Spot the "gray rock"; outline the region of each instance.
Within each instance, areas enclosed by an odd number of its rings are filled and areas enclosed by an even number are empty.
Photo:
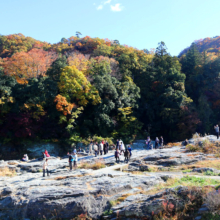
[[[220,173],[220,171],[216,169],[212,168],[195,168],[190,172],[197,172],[201,173],[205,172],[210,171],[217,174]]]

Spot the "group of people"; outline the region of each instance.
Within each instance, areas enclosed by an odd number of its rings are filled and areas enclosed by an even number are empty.
[[[69,157],[69,162],[70,172],[72,169],[74,165],[74,170],[77,166],[78,157],[76,151],[74,151],[71,153],[68,152],[67,154]],[[74,150],[76,150],[75,148]]]
[[[126,149],[122,141],[120,140],[119,142],[117,139],[115,154],[116,163],[119,163],[120,161],[120,155],[123,155],[124,153],[124,162],[127,162],[127,164],[129,160],[132,155],[131,150],[132,152],[131,146],[130,148],[130,144]]]
[[[162,136],[160,138],[156,137],[155,142],[155,149],[158,149],[160,147],[158,146],[163,147],[164,143],[164,140]],[[146,142],[147,148],[149,149],[153,149],[153,144],[151,144],[151,140],[149,136],[148,135]]]
[[[94,152],[96,158],[98,154],[103,155],[103,152],[105,156],[108,153],[109,149],[109,143],[107,141],[103,140],[100,143],[91,141],[89,145],[89,153],[92,154],[94,150]]]

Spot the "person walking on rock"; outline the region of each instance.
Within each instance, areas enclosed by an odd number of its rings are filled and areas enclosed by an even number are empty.
[[[124,144],[122,140],[120,140],[119,145],[120,152],[121,154],[123,152],[124,154],[125,148]]]
[[[130,144],[128,147],[129,154],[130,152],[130,158],[132,155],[131,151],[132,151]]]
[[[129,158],[129,154],[130,154],[127,148],[124,153],[124,158],[125,156],[124,162],[128,161],[127,162],[128,164]]]
[[[93,154],[92,153],[93,142],[91,141],[89,145],[89,154]]]
[[[104,155],[108,154],[107,153],[107,145],[105,140],[104,142]]]
[[[159,146],[159,141],[158,137],[156,137],[155,142],[155,148],[156,150]]]
[[[106,146],[106,151],[107,149],[106,153],[108,153],[109,147],[109,146],[107,139],[105,142]]]
[[[120,154],[118,149],[116,149],[115,153],[116,163],[119,163],[120,161],[119,155],[122,155]]]
[[[97,142],[96,142],[93,147],[94,148],[95,156],[96,157],[97,157],[98,151],[98,149]]]
[[[215,126],[214,127],[217,137],[218,140],[219,138],[219,126],[217,125]]]
[[[100,155],[104,154],[103,153],[103,149],[105,147],[103,146],[103,142],[100,142],[99,147],[100,147],[99,151],[100,149]]]
[[[48,163],[48,159],[46,159],[43,163],[43,176],[44,178],[47,171],[47,176],[49,176]]]
[[[67,154],[69,157],[69,164],[70,172],[72,170],[73,158],[72,154],[69,154],[69,151]]]
[[[147,147],[147,149],[150,149],[151,140],[149,136],[148,137],[146,141]]]
[[[77,165],[78,157],[76,153],[74,153],[73,156],[73,161],[74,169],[76,169]]]
[[[117,138],[116,145],[116,150],[119,149],[119,140]]]

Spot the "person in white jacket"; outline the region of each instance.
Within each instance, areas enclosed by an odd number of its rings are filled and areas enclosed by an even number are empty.
[[[93,142],[91,141],[89,145],[89,154],[93,154],[92,153]]]
[[[98,149],[97,141],[93,146],[94,151],[95,153],[95,157],[97,157]]]
[[[100,149],[99,148],[100,151],[100,155],[102,155],[104,147],[102,142],[101,141],[99,145]]]
[[[43,176],[44,178],[47,171],[47,176],[49,176],[48,162],[48,159],[45,159],[43,162]]]
[[[123,152],[124,154],[125,148],[123,141],[120,140],[119,146],[120,152],[121,154]]]
[[[73,165],[75,169],[77,166],[78,157],[76,153],[73,153],[73,157],[72,155],[73,161]]]

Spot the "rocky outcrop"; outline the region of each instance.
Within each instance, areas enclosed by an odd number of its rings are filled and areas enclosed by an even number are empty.
[[[121,219],[137,219],[145,217],[152,218],[152,213],[156,214],[162,211],[164,207],[167,203],[172,205],[176,209],[181,211],[188,198],[187,195],[189,193],[186,188],[182,187],[164,190],[163,192],[152,195],[147,195],[153,187],[164,182],[171,178],[177,178],[174,173],[163,172],[153,173],[143,173],[146,171],[151,171],[150,167],[152,164],[156,167],[161,168],[168,166],[194,163],[199,160],[210,159],[210,155],[206,155],[201,153],[189,154],[179,147],[155,150],[133,150],[131,159],[128,164],[124,162],[124,157],[121,156],[119,164],[115,165],[114,151],[110,151],[107,155],[95,157],[91,155],[80,157],[78,163],[85,160],[88,164],[100,161],[104,162],[107,167],[99,170],[83,169],[77,169],[70,172],[68,166],[68,158],[51,157],[49,160],[49,168],[52,174],[48,177],[42,178],[42,161],[34,160],[27,162],[23,162],[15,160],[5,161],[0,161],[0,169],[8,168],[17,172],[16,176],[10,177],[0,177],[0,219],[60,219],[72,219],[81,214],[85,213],[93,219],[98,219],[102,218],[109,219],[113,219],[118,216]],[[126,166],[127,171],[141,171],[137,174],[113,170],[116,169],[121,169]],[[111,213],[104,218],[102,214],[108,212],[111,208]]]

